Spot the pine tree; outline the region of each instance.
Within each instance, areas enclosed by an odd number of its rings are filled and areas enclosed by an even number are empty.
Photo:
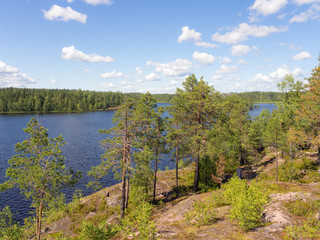
[[[65,187],[76,182],[79,177],[79,173],[75,173],[71,170],[66,168],[61,148],[65,143],[61,135],[55,138],[49,138],[48,134],[48,130],[44,128],[38,120],[32,118],[24,130],[25,133],[29,135],[27,139],[15,145],[15,151],[18,153],[9,160],[10,167],[6,171],[6,177],[9,178],[6,182],[0,185],[0,189],[2,190],[14,187],[18,187],[23,194],[32,200],[32,206],[35,210],[36,218],[36,236],[38,240],[41,238],[42,216],[49,203],[61,195],[60,190]]]
[[[112,171],[116,173],[114,177],[121,179],[122,190],[121,201],[121,218],[124,217],[126,207],[127,207],[129,195],[129,190],[130,172],[132,169],[131,165],[132,161],[132,144],[134,135],[132,115],[133,107],[133,101],[130,99],[126,99],[124,103],[120,107],[115,114],[113,118],[113,122],[115,125],[111,128],[107,130],[99,130],[100,133],[106,135],[105,139],[100,142],[105,151],[101,158],[101,164],[92,168],[87,175],[92,176],[97,180],[90,181],[89,186],[100,187],[98,179],[108,174]]]
[[[189,148],[195,161],[195,172],[193,189],[195,193],[198,190],[199,178],[200,161],[205,155],[208,138],[208,134],[215,121],[214,119],[218,117],[217,104],[217,93],[212,86],[205,82],[203,78],[197,79],[194,74],[185,79],[187,80],[183,84],[184,89],[177,89],[176,97],[180,99],[176,101],[180,103],[179,108],[180,118],[183,119],[182,128],[188,131],[188,140]]]

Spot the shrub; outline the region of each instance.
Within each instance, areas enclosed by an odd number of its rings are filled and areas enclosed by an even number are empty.
[[[225,196],[228,202],[230,202],[232,207],[230,215],[231,219],[237,220],[240,227],[245,230],[249,230],[262,225],[262,215],[263,207],[268,201],[268,196],[265,188],[264,188],[254,180],[248,187],[245,180],[242,180],[235,176],[224,186],[225,190]]]
[[[46,221],[49,225],[50,224],[54,222],[57,221],[65,216],[66,214],[65,209],[66,211],[67,206],[65,203],[65,196],[66,195],[62,194],[56,198],[55,199],[55,200],[49,202],[48,207],[48,208],[45,214]]]
[[[303,159],[294,160],[292,164],[291,161],[287,161],[283,164],[280,166],[279,173],[281,181],[287,181],[294,180],[298,181],[307,174],[311,173],[317,170],[317,164],[311,160],[306,158],[301,158]]]
[[[131,236],[135,239],[156,239],[155,235],[156,235],[157,230],[153,222],[151,220],[150,222],[150,217],[152,209],[152,205],[151,204],[146,202],[143,202],[138,205],[138,207],[128,214],[126,218],[122,220],[121,225],[119,231],[120,231],[126,236],[133,235]],[[134,233],[138,232],[138,234],[134,234]]]
[[[313,217],[309,217],[305,223],[301,226],[292,225],[288,226],[284,229],[285,236],[284,240],[293,240],[300,239],[298,240],[309,239],[319,239],[320,233],[320,225],[317,219]]]
[[[319,206],[318,202],[314,200],[308,201],[298,200],[294,200],[296,201],[291,201],[284,203],[284,205],[287,209],[288,207],[289,212],[294,214],[298,216],[306,216],[316,211],[319,207]]]
[[[91,222],[84,221],[82,224],[82,229],[80,233],[79,238],[81,240],[105,240],[109,239],[115,235],[116,231],[113,229],[108,225],[107,225],[103,222],[98,226],[96,226]]]
[[[215,207],[214,202],[212,198],[208,197],[202,201],[198,201],[193,204],[194,208],[194,209],[186,214],[186,218],[187,222],[191,222],[191,220],[196,220],[196,225],[200,225],[199,226],[203,225],[207,225],[211,223],[215,220],[216,212],[215,214],[214,207]]]
[[[22,238],[22,229],[20,225],[12,220],[12,214],[9,207],[7,206],[0,211],[0,239],[9,240],[18,240]]]
[[[212,198],[213,204],[215,207],[219,207],[228,205],[229,202],[228,201],[226,198],[226,197],[223,191],[219,190],[217,190],[212,192]]]

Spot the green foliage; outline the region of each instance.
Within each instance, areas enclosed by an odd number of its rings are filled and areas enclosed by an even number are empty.
[[[199,172],[201,159],[206,156],[206,151],[210,129],[213,128],[214,123],[213,119],[217,119],[220,105],[220,94],[201,77],[199,80],[192,73],[183,83],[183,89],[177,89],[175,97],[171,101],[172,108],[174,111],[175,124],[178,123],[179,128],[185,133],[184,144],[189,151],[188,155],[195,161],[194,190],[196,192],[198,188],[200,172]],[[178,146],[175,142],[174,146]],[[179,152],[180,158],[181,160],[181,154]]]
[[[197,201],[193,204],[193,209],[190,211],[185,215],[187,223],[188,222],[195,222],[195,224],[199,226],[212,224],[215,220],[216,213],[214,208],[216,207],[215,203],[211,197],[208,197],[203,200]]]
[[[303,224],[302,226],[292,225],[287,226],[284,230],[285,236],[284,240],[306,240],[315,239],[313,240],[319,239],[320,231],[320,225],[318,220],[314,217],[309,217]]]
[[[62,194],[59,196],[54,200],[49,202],[48,205],[46,213],[45,211],[46,222],[49,224],[59,220],[59,219],[63,218],[66,214],[65,209],[66,211],[67,205],[65,202],[65,198],[64,194]]]
[[[276,92],[266,92],[254,91],[252,92],[246,92],[238,93],[234,93],[232,94],[238,95],[243,98],[247,100],[252,103],[270,103],[277,102],[281,100],[282,93]]]
[[[258,227],[262,225],[262,220],[261,222],[263,207],[268,201],[268,196],[265,188],[260,185],[260,184],[253,180],[249,186],[247,186],[247,182],[238,178],[237,176],[234,176],[228,183],[224,185],[225,193],[226,200],[230,203],[232,207],[230,215],[231,219],[237,220],[240,227],[245,230],[249,230]]]
[[[29,135],[27,139],[15,145],[15,151],[18,153],[12,157],[8,162],[10,166],[6,171],[6,176],[8,179],[2,186],[7,188],[18,187],[23,195],[24,194],[26,198],[31,198],[32,203],[31,206],[35,209],[36,217],[36,233],[39,238],[40,235],[42,218],[43,214],[49,207],[52,202],[61,197],[60,189],[74,184],[80,177],[79,173],[75,173],[71,169],[67,169],[64,163],[64,159],[61,148],[65,143],[61,135],[55,138],[49,138],[48,134],[48,130],[43,127],[39,121],[32,118],[24,130],[25,133]]]
[[[111,107],[117,107],[124,101],[124,94],[117,92],[101,92],[77,90],[55,89],[38,89],[16,88],[0,88],[0,112],[72,112],[98,110],[105,110]]]
[[[154,172],[150,169],[151,167],[151,161],[153,158],[153,153],[151,149],[147,146],[145,146],[142,151],[137,152],[134,154],[135,162],[136,165],[133,174],[131,181],[132,186],[134,186],[138,188],[142,191],[141,194],[144,195],[148,196],[149,192],[152,187],[152,183],[153,177]]]
[[[0,239],[3,240],[19,240],[22,238],[22,234],[23,234],[22,228],[19,224],[14,222],[12,218],[12,214],[9,207],[7,206],[0,211]]]
[[[91,222],[87,221],[83,221],[81,226],[82,228],[78,239],[81,240],[105,240],[109,239],[115,235],[116,234],[116,230],[103,222],[97,226],[96,226]]]
[[[311,214],[316,212],[319,208],[319,202],[315,200],[297,200],[293,201],[285,202],[284,205],[287,209],[288,207],[289,212],[294,214],[298,216],[307,216]]]
[[[307,158],[301,158],[303,159],[298,159],[293,161],[293,164],[289,161],[287,161],[280,166],[280,172],[279,170],[280,180],[283,181],[289,181],[293,180],[298,181],[302,181],[302,179],[305,175],[309,175],[311,177],[309,180],[315,179],[315,180],[319,179],[317,177],[318,172],[317,171],[317,167],[318,169],[317,163]]]
[[[131,207],[136,207],[142,203],[147,201],[151,198],[150,197],[147,191],[146,191],[144,186],[136,184],[132,184],[130,190],[129,196],[130,204],[133,206]]]
[[[119,231],[127,237],[130,235],[135,239],[148,240],[152,239],[156,239],[156,236],[157,230],[154,224],[150,219],[150,217],[152,210],[152,206],[151,204],[146,202],[142,202],[136,208],[129,212],[125,219],[124,218],[121,222],[121,226],[119,226]],[[138,234],[135,233],[138,232]]]
[[[220,207],[225,206],[229,204],[230,204],[226,197],[225,193],[223,192],[225,191],[219,190],[214,190],[216,191],[212,191],[212,201],[215,207]]]

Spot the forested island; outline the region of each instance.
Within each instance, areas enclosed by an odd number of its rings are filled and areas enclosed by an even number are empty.
[[[78,90],[56,89],[39,89],[17,88],[0,88],[0,113],[21,112],[40,112],[44,113],[49,112],[73,112],[90,111],[105,110],[116,107],[123,103],[125,98],[139,99],[143,94],[137,93],[105,92]],[[254,103],[267,102],[280,102],[282,93],[280,92],[261,92],[258,91],[254,92],[234,93],[224,94],[221,96],[238,95],[252,104]],[[175,94],[152,94],[152,95],[158,103],[168,103]]]
[[[29,136],[15,147],[16,153],[10,160],[6,175],[8,180],[0,185],[0,191],[16,187],[27,197],[31,199],[34,216],[25,221],[23,226],[13,221],[10,209],[2,209],[0,224],[0,237],[7,239],[153,239],[161,238],[176,239],[196,239],[200,236],[209,239],[217,236],[238,239],[317,239],[320,233],[319,213],[320,185],[319,167],[320,145],[320,64],[312,72],[306,86],[288,74],[278,86],[280,94],[272,94],[248,93],[223,95],[217,91],[202,78],[191,75],[183,82],[183,87],[170,97],[168,108],[157,107],[156,97],[149,93],[143,94],[99,93],[80,91],[53,90],[1,89],[2,104],[5,95],[14,92],[41,92],[52,91],[51,98],[58,106],[60,97],[54,98],[65,91],[66,99],[71,99],[71,105],[65,101],[62,109],[68,109],[73,104],[72,96],[92,107],[91,111],[105,108],[87,99],[99,99],[103,103],[109,95],[110,107],[119,106],[113,120],[115,124],[112,128],[99,130],[104,137],[101,143],[104,150],[100,165],[92,167],[88,174],[92,180],[88,187],[100,188],[99,179],[112,172],[122,182],[118,185],[99,191],[91,196],[83,197],[77,191],[72,202],[66,204],[60,190],[77,182],[81,174],[65,167],[61,148],[64,144],[63,136],[51,138],[39,119],[32,118],[24,131]],[[254,120],[247,114],[252,102],[258,99],[265,101],[267,97],[271,100],[277,99],[277,109],[271,112],[265,110]],[[170,154],[175,164],[175,170],[159,172],[158,163],[164,153]],[[272,217],[272,213],[280,214],[281,220]],[[170,117],[162,117],[166,110]]]

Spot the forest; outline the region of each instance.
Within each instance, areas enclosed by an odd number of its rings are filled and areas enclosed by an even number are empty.
[[[275,167],[271,175],[263,178],[276,182],[297,181],[304,175],[309,173],[317,179],[316,174],[318,163],[304,159],[302,163],[297,158],[302,150],[314,149],[320,157],[320,64],[313,69],[307,84],[295,80],[292,75],[287,75],[278,86],[280,94],[266,93],[250,93],[222,95],[202,77],[198,79],[194,74],[187,77],[181,89],[178,88],[173,96],[167,95],[171,104],[167,108],[157,107],[156,97],[149,93],[136,95],[116,93],[106,93],[75,90],[71,91],[63,90],[1,89],[2,107],[5,98],[9,107],[13,100],[18,105],[7,108],[19,110],[29,107],[28,102],[23,100],[27,105],[20,109],[20,98],[34,100],[37,112],[42,107],[60,105],[61,109],[75,110],[77,104],[81,105],[79,109],[102,109],[113,106],[119,106],[113,120],[115,124],[112,128],[98,130],[105,138],[100,142],[104,150],[100,165],[92,167],[88,174],[92,180],[87,187],[102,188],[98,179],[113,172],[120,181],[119,205],[117,209],[111,210],[102,204],[101,209],[111,215],[114,210],[119,220],[114,224],[96,220],[82,222],[75,237],[61,234],[60,239],[115,239],[131,237],[139,239],[156,239],[157,229],[150,218],[153,208],[164,203],[159,200],[156,193],[159,183],[158,163],[164,153],[171,154],[171,158],[175,163],[173,178],[175,183],[171,191],[175,199],[192,193],[197,194],[214,190],[222,192],[211,195],[210,200],[195,203],[193,212],[187,213],[186,218],[195,218],[198,224],[209,224],[215,218],[214,207],[223,204],[231,206],[230,216],[244,232],[262,226],[262,211],[269,198],[265,186],[255,180],[250,182],[233,175],[239,167],[255,166],[266,154],[271,154]],[[9,161],[10,166],[6,173],[7,181],[0,185],[0,192],[16,186],[26,197],[31,199],[35,214],[28,224],[23,227],[12,221],[10,209],[2,209],[2,219],[7,218],[7,222],[0,221],[0,235],[5,239],[10,235],[12,240],[33,236],[40,240],[43,234],[42,227],[52,215],[67,214],[71,211],[77,212],[84,208],[78,197],[61,211],[56,203],[65,204],[59,189],[73,185],[81,175],[65,167],[61,148],[64,144],[62,136],[50,139],[46,130],[37,119],[32,119],[24,130],[28,138],[15,146],[16,154]],[[252,101],[277,101],[277,109],[272,112],[264,111],[254,120],[247,114]],[[305,221],[304,228],[295,227],[287,230],[288,239],[300,239],[289,236],[296,236],[304,231],[315,236],[320,233],[319,223]],[[186,176],[185,169],[190,169],[189,186],[182,181]],[[165,111],[169,113],[169,117],[162,117]],[[80,103],[74,104],[72,99],[77,99]],[[107,98],[110,105],[105,105]],[[54,108],[43,108],[50,111]]]
[[[86,111],[105,110],[116,107],[123,103],[125,97],[131,98],[137,100],[143,95],[139,93],[103,92],[79,90],[55,89],[38,89],[18,88],[14,88],[0,88],[0,112],[6,113],[7,112],[77,112]],[[238,95],[252,103],[269,102],[278,102],[281,98],[281,93],[277,92],[246,92],[242,93],[236,93],[224,94],[221,96]],[[168,103],[173,98],[174,94],[151,94],[158,103]]]

